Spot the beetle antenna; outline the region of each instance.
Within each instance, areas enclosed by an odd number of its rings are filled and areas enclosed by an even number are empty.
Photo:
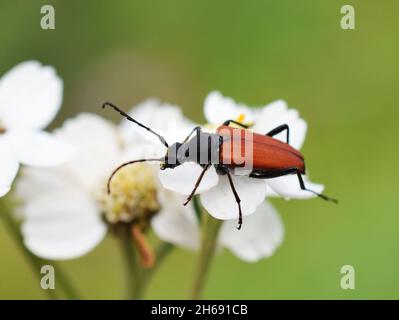
[[[153,134],[157,136],[163,145],[165,145],[166,148],[170,147],[169,146],[164,137],[163,137],[159,134],[153,131],[153,130],[134,119],[125,112],[111,102],[105,102],[104,104],[103,102],[102,108],[104,108],[107,106],[111,107],[112,108],[116,111],[118,112],[128,120],[135,123]]]
[[[137,163],[151,161],[160,161],[160,162],[164,161],[164,158],[151,158],[149,159],[141,159],[129,161],[124,163],[119,166],[113,171],[108,179],[107,184],[107,193],[110,194],[111,192],[111,183],[113,178],[117,172],[126,166]]]

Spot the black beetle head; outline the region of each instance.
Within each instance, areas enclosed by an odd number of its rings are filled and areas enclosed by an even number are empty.
[[[180,165],[182,165],[181,164],[178,159],[178,152],[182,144],[178,142],[177,142],[172,145],[168,147],[167,152],[165,156],[165,162],[161,164],[161,170],[163,170],[169,168],[174,168]]]

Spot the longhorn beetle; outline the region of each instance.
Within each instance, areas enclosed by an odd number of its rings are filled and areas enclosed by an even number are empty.
[[[186,162],[197,162],[203,169],[184,205],[188,204],[193,197],[206,172],[213,165],[219,175],[227,175],[230,186],[238,206],[238,230],[242,224],[242,216],[241,201],[233,182],[232,175],[235,169],[245,166],[245,163],[240,163],[243,150],[249,150],[246,144],[251,146],[251,171],[246,173],[250,178],[259,179],[266,179],[296,174],[301,189],[310,192],[323,199],[337,203],[338,201],[325,195],[306,188],[305,184],[301,175],[305,173],[305,164],[303,155],[289,144],[289,127],[286,123],[280,125],[264,135],[253,133],[247,130],[248,126],[233,120],[226,120],[223,125],[217,128],[216,133],[204,133],[199,126],[193,129],[183,142],[176,142],[170,146],[162,136],[143,124],[134,119],[111,102],[104,102],[103,107],[109,106],[126,118],[156,136],[167,149],[165,156],[161,158],[143,159],[133,160],[122,164],[113,171],[108,180],[107,187],[108,193],[110,193],[110,184],[113,177],[120,169],[128,165],[141,162],[152,161],[161,162],[161,170],[174,168]],[[272,137],[286,130],[286,143]],[[242,128],[242,129],[229,126],[232,123]]]

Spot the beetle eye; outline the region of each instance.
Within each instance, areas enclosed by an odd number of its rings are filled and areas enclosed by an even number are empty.
[[[188,157],[189,156],[189,152],[188,148],[185,152],[185,157]]]

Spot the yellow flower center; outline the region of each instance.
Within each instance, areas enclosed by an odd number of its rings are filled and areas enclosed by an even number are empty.
[[[160,207],[157,197],[157,186],[152,167],[148,164],[140,163],[133,165],[124,167],[119,171],[114,176],[110,186],[111,193],[107,194],[106,189],[103,190],[99,200],[104,212],[105,217],[107,221],[114,224],[120,222],[128,223],[133,222],[139,222],[148,219],[159,211]]]
[[[254,123],[253,121],[249,121],[245,122],[246,115],[244,114],[240,114],[236,119],[237,122],[245,125],[249,127],[251,127],[255,124]]]
[[[245,115],[246,114],[240,114],[237,119],[236,121],[240,123],[244,123]]]
[[[234,119],[233,117],[233,120],[237,122],[245,125],[249,127],[252,127],[254,124],[254,122],[252,121],[245,122],[246,115],[242,113],[240,115]],[[217,131],[218,126],[207,123],[203,126],[204,131],[213,133]],[[239,128],[241,129],[242,127],[234,123],[230,123],[229,127],[230,126],[235,128]],[[225,119],[228,120],[230,119]]]

